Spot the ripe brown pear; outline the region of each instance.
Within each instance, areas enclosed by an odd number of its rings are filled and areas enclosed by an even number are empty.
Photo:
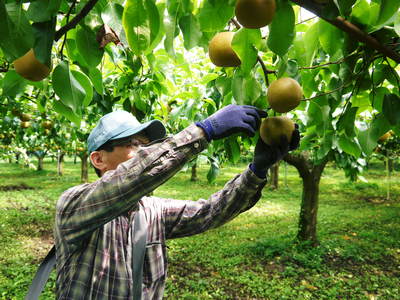
[[[236,4],[235,11],[236,18],[243,27],[255,29],[263,27],[270,24],[275,14],[276,9],[276,5],[275,0],[238,0]]]
[[[290,144],[292,136],[293,131],[295,130],[295,125],[293,121],[286,117],[280,116],[278,117],[271,117],[265,118],[261,124],[260,129],[260,136],[263,141],[267,144],[273,146],[281,144],[281,136],[284,135],[287,139]]]
[[[29,121],[32,119],[32,115],[28,113],[21,113],[20,116],[20,120],[24,122]]]
[[[46,120],[42,122],[42,127],[46,129],[51,129],[53,126],[53,122],[49,120]]]
[[[31,127],[31,123],[28,121],[23,121],[22,123],[21,121],[20,127],[25,129]]]
[[[40,81],[47,77],[51,73],[51,68],[40,62],[36,57],[33,49],[30,49],[27,53],[13,62],[15,70],[18,74],[26,79],[33,81]]]
[[[209,56],[214,65],[221,67],[235,67],[240,66],[241,62],[239,58],[232,48],[231,43],[235,32],[220,32],[213,37],[209,44]]]
[[[297,81],[288,77],[284,77],[279,79],[272,82],[268,89],[267,96],[268,101],[271,108],[275,111],[281,113],[285,113],[291,111],[299,105],[301,100],[303,96],[303,92],[301,87]]]

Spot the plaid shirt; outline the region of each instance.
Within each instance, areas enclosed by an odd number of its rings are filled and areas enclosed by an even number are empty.
[[[143,299],[162,299],[166,276],[167,264],[165,240],[192,235],[220,226],[254,205],[259,199],[266,181],[257,177],[248,169],[227,183],[222,190],[212,195],[208,200],[186,201],[145,196],[174,175],[192,158],[207,147],[207,142],[201,130],[196,125],[191,126],[174,136],[139,149],[135,157],[119,165],[116,170],[106,172],[100,179],[95,182],[76,186],[63,193],[57,204],[55,228],[55,237],[57,264],[57,299],[85,300],[94,299],[132,299],[132,268],[136,257],[132,257],[134,212],[139,209],[143,211],[148,225],[147,243],[143,271]]]

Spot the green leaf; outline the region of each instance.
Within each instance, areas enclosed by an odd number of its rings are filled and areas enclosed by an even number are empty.
[[[236,32],[232,40],[231,46],[240,59],[241,63],[240,67],[245,75],[248,75],[253,68],[257,61],[257,56],[258,52],[255,46],[260,43],[261,39],[261,33],[259,29],[249,29],[243,28]]]
[[[388,89],[383,87],[381,87],[373,89],[369,96],[371,105],[375,109],[379,112],[383,112],[383,100],[385,95],[390,93]]]
[[[334,0],[334,1],[342,16],[347,17],[349,16],[352,10],[352,7],[356,1],[357,0]]]
[[[387,119],[391,125],[396,126],[400,124],[400,97],[395,94],[386,94],[384,97],[383,104],[383,108],[382,110],[384,115]]]
[[[148,21],[150,32],[149,46],[152,45],[155,40],[156,40],[160,30],[161,30],[161,21],[159,12],[154,0],[145,0],[145,8],[147,12],[148,17]],[[153,45],[153,49],[155,46],[157,45]]]
[[[381,0],[381,2],[378,20],[377,19],[376,25],[380,25],[383,24],[393,17],[395,14],[399,15],[399,13],[400,1],[388,0]]]
[[[217,162],[216,161],[212,161],[210,165],[210,168],[207,174],[207,179],[209,183],[214,183],[219,173],[219,166]]]
[[[52,81],[54,90],[57,96],[59,97],[61,102],[67,107],[77,116],[81,116],[82,108],[84,100],[86,95],[85,90],[71,72],[67,63],[63,61],[54,69],[52,76]],[[68,118],[67,114],[64,116]],[[72,119],[69,120],[73,121]]]
[[[370,18],[370,6],[367,1],[368,0],[358,0],[356,4],[353,7],[351,17],[357,21],[358,23],[365,24],[369,24]]]
[[[77,48],[76,44],[76,40],[71,38],[68,38],[66,43],[66,47],[68,54],[69,59],[73,62],[78,64],[79,66],[88,67],[87,63],[81,55]]]
[[[235,72],[232,82],[232,93],[234,98],[238,104],[243,105],[254,105],[254,103],[258,98],[261,94],[261,86],[257,80],[253,76],[249,75],[245,75],[239,70]]]
[[[339,131],[344,130],[346,134],[346,136],[351,137],[355,136],[355,131],[354,124],[358,108],[354,107],[348,106],[343,114],[339,119],[338,124],[337,122],[337,127]]]
[[[65,105],[59,100],[56,100],[51,103],[53,103],[53,107],[56,112],[62,115],[70,121],[75,123],[79,128],[80,126],[81,120],[81,116],[77,114],[69,107]]]
[[[8,60],[12,61],[22,56],[32,48],[33,44],[33,34],[31,25],[25,15],[25,12],[19,4],[11,3],[5,5],[3,1],[0,1],[0,48],[3,50],[4,54]]]
[[[347,136],[343,135],[339,137],[338,143],[340,148],[345,152],[357,158],[359,158],[361,154],[361,150],[359,146],[353,139],[349,139]]]
[[[315,55],[318,49],[319,34],[318,27],[319,27],[318,23],[313,23],[315,24],[311,25],[304,35],[304,42],[306,46],[306,57],[305,66],[308,67],[312,65],[314,58]]]
[[[100,49],[98,43],[96,39],[96,35],[88,26],[82,25],[76,32],[76,43],[77,49],[79,53],[89,67],[95,68],[101,61],[103,56],[103,49]]]
[[[394,22],[394,29],[398,36],[400,37],[400,13],[396,15]]]
[[[379,114],[376,119],[373,120],[369,125],[365,123],[363,124],[359,124],[359,129],[358,140],[360,144],[361,148],[364,153],[368,155],[372,154],[373,150],[376,148],[379,137],[380,137],[390,129],[390,125],[386,119],[382,114]]]
[[[307,124],[307,126],[315,125],[319,127],[320,131],[318,132],[320,136],[321,136],[324,130],[324,129],[328,127],[328,122],[330,122],[330,107],[327,101],[325,95],[314,100],[311,100],[309,104],[308,110],[308,114],[309,118]]]
[[[219,78],[219,75],[215,73],[209,73],[207,74],[201,78],[201,84],[205,85],[209,82],[218,78]]]
[[[237,141],[237,137],[233,136],[235,137],[230,137],[224,140],[224,144],[227,154],[228,158],[232,163],[237,164],[240,158],[240,147]]]
[[[343,45],[343,35],[342,31],[325,21],[321,19],[318,24],[318,31],[319,41],[323,50],[331,56],[331,57],[335,55],[338,50],[341,49],[342,43]]]
[[[145,52],[152,43],[156,39],[161,28],[161,25],[159,12],[154,0],[128,0],[125,5],[122,20],[123,25],[128,41],[130,47],[135,54],[139,55]]]
[[[108,4],[101,13],[101,17],[105,25],[106,24],[112,28],[117,35],[120,40],[124,45],[128,44],[122,23],[122,18],[124,9],[123,6],[117,3],[113,3],[109,2]]]
[[[177,27],[176,18],[174,18],[168,15],[164,18],[164,22],[165,36],[164,45],[165,49],[170,56],[174,57],[175,55],[174,47],[173,43],[175,38],[177,34]]]
[[[35,1],[30,3],[27,13],[28,18],[32,21],[35,22],[43,22],[51,20],[54,16],[56,16],[60,7],[61,1],[62,0],[37,0]]]
[[[287,52],[289,48],[292,44],[294,37],[295,15],[292,7],[288,1],[284,0],[279,2],[278,1],[278,6],[274,17],[272,22],[269,26],[270,30],[267,43],[269,48],[275,53],[280,56],[284,56]]]
[[[228,0],[210,0],[208,1],[204,1],[202,6],[199,11],[198,16],[201,31],[208,32],[215,32],[223,30],[227,24],[229,20],[233,17],[234,13],[234,8],[231,4],[232,1]]]
[[[93,98],[93,90],[92,83],[87,75],[77,70],[71,70],[71,73],[73,76],[85,90],[85,97],[83,101],[82,102],[82,106],[85,107],[89,105]]]
[[[9,70],[5,75],[2,82],[2,96],[8,96],[12,98],[15,98],[18,94],[23,93],[25,87],[27,82],[13,70]]]
[[[189,15],[181,17],[179,21],[179,25],[181,30],[183,34],[184,41],[184,45],[185,49],[189,50],[194,47],[198,45],[200,40],[201,40],[202,34],[197,18],[194,15],[190,14]]]
[[[52,63],[51,59],[52,47],[54,39],[56,22],[55,17],[52,20],[44,22],[38,23],[33,23],[32,26],[34,33],[35,37],[34,48],[35,55],[38,60],[44,64],[50,67]]]
[[[102,95],[104,91],[103,85],[102,74],[97,68],[92,68],[94,69],[90,69],[89,76],[90,79],[95,89],[98,94]]]

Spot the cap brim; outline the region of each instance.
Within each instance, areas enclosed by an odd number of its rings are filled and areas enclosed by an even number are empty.
[[[144,133],[149,139],[151,141],[157,140],[163,138],[166,134],[166,130],[164,126],[161,121],[157,120],[153,120],[148,122],[142,124],[142,125],[135,128],[129,129],[109,139],[109,140],[113,140],[122,138],[141,133]]]

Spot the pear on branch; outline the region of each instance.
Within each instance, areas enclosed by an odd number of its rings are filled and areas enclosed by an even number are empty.
[[[41,81],[49,75],[51,71],[51,66],[48,66],[39,61],[36,57],[33,49],[30,49],[27,53],[13,62],[15,70],[19,75],[26,79],[33,81]]]
[[[235,14],[238,21],[243,27],[254,29],[260,28],[265,26],[271,23],[275,15],[276,7],[275,0],[238,0],[235,7]]]
[[[221,67],[238,67],[241,63],[240,59],[234,51],[231,45],[232,40],[235,33],[233,32],[220,32],[214,36],[211,40],[209,44],[209,56],[214,65]]]
[[[288,77],[284,77],[279,79],[272,82],[268,89],[267,94],[268,103],[273,110],[280,113],[285,113],[291,111],[299,105],[301,100],[303,96],[303,92],[301,87],[297,81],[293,79]]]

